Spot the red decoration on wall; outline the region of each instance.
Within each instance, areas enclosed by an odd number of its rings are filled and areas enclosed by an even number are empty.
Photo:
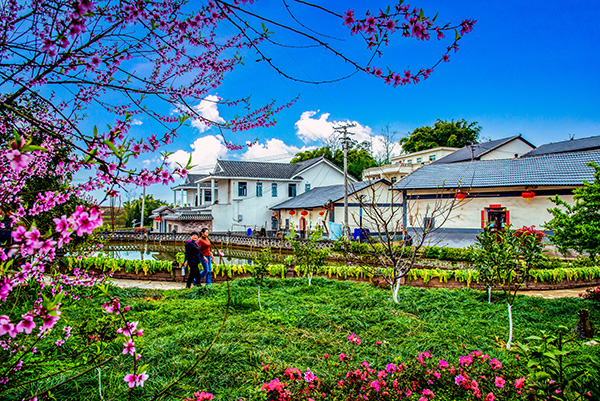
[[[301,212],[301,215],[304,216],[308,215],[308,212],[304,210],[304,211]]]
[[[455,195],[455,197],[458,201],[462,201],[466,196],[467,195],[461,192],[457,192]]]
[[[274,217],[278,217],[278,214],[276,213],[272,216]]]
[[[289,214],[293,216],[295,213],[295,211],[294,210],[290,210],[289,213]]]
[[[521,196],[526,199],[527,202],[535,196],[535,193],[532,191],[526,191],[521,193]]]
[[[162,221],[162,218],[159,216],[155,218],[155,221],[160,222]]]
[[[325,211],[320,211],[319,214],[321,216],[323,216],[325,213]]]

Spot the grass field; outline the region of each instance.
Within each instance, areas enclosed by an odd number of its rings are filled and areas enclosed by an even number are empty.
[[[257,288],[251,279],[240,279],[230,283],[230,309],[222,330],[213,346],[190,375],[170,389],[167,399],[178,399],[199,390],[207,391],[224,400],[259,399],[262,364],[280,367],[294,366],[316,372],[325,367],[324,353],[336,354],[349,351],[347,335],[354,332],[361,336],[362,344],[352,351],[357,358],[364,358],[378,365],[414,357],[418,353],[429,350],[437,357],[456,358],[467,351],[480,350],[503,361],[515,361],[515,354],[505,350],[508,329],[506,305],[498,292],[494,293],[492,305],[487,303],[487,294],[469,289],[458,290],[401,288],[398,305],[391,301],[389,291],[366,284],[331,280],[315,277],[310,288],[305,279],[267,279],[261,290],[262,309],[258,309]],[[207,348],[220,330],[228,300],[228,288],[226,283],[193,289],[165,291],[111,288],[111,295],[118,296],[122,304],[131,305],[128,320],[139,321],[139,327],[144,329],[144,336],[136,341],[136,347],[143,355],[142,363],[147,363],[150,378],[143,388],[136,387],[133,394],[135,399],[147,399],[188,369]],[[600,308],[591,301],[569,298],[554,300],[520,296],[513,307],[516,342],[563,324],[574,329],[578,319],[576,312],[582,308],[589,308],[593,323],[600,329]],[[118,357],[103,367],[103,385],[106,400],[115,397],[127,400],[122,372],[126,370],[130,360],[121,354],[123,338],[114,339],[109,352]],[[61,321],[80,330],[100,324],[104,317],[97,301],[84,301],[85,308],[67,307]],[[93,371],[57,390],[54,394],[57,399],[98,399],[98,373]],[[585,353],[598,358],[600,351],[598,347],[583,347]],[[384,341],[380,347],[374,343],[379,340]]]

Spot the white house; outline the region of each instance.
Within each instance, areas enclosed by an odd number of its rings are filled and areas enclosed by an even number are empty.
[[[270,208],[277,204],[318,187],[343,184],[344,175],[342,170],[324,157],[320,157],[293,164],[241,161],[218,160],[212,173],[195,182],[196,187],[205,195],[199,199],[207,199],[206,190],[210,194],[211,204],[204,203],[204,207],[210,209],[213,215],[213,231],[244,231],[249,228],[258,229],[275,230],[280,227]],[[187,199],[195,199],[194,189],[190,187],[187,191]],[[357,181],[349,175],[349,182]]]
[[[582,186],[584,180],[590,182],[594,180],[593,169],[586,164],[591,161],[600,163],[600,150],[578,152],[559,152],[515,159],[491,160],[443,164],[433,163],[418,170],[396,183],[394,189],[402,192],[410,211],[407,216],[406,226],[421,230],[425,225],[433,229],[443,223],[440,232],[444,234],[443,242],[455,246],[462,246],[473,243],[476,234],[488,225],[501,228],[509,224],[518,227],[535,225],[539,229],[552,217],[546,209],[556,206],[548,199],[557,195],[569,203],[573,202],[573,189]],[[442,202],[454,202],[454,205],[448,219],[443,218],[423,219],[421,214],[434,208]]]

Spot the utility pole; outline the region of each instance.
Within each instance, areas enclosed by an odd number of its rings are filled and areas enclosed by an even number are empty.
[[[348,209],[348,183],[347,164],[348,142],[349,141],[347,129],[357,126],[354,124],[348,124],[350,125],[339,126],[334,128],[334,131],[338,132],[343,134],[342,145],[343,145],[344,163],[344,223],[343,234],[345,239],[349,239],[350,235],[349,234]]]
[[[144,224],[144,213],[145,203],[146,191],[146,187],[144,187],[143,191],[142,204],[141,213],[140,224],[140,228],[143,228]]]

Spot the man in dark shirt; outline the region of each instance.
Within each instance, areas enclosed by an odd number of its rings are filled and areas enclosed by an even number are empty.
[[[194,231],[190,235],[190,240],[187,241],[185,245],[185,257],[184,266],[189,267],[189,272],[186,287],[190,289],[192,282],[200,283],[200,273],[199,269],[200,257],[200,249],[197,243],[198,239],[198,233]]]

